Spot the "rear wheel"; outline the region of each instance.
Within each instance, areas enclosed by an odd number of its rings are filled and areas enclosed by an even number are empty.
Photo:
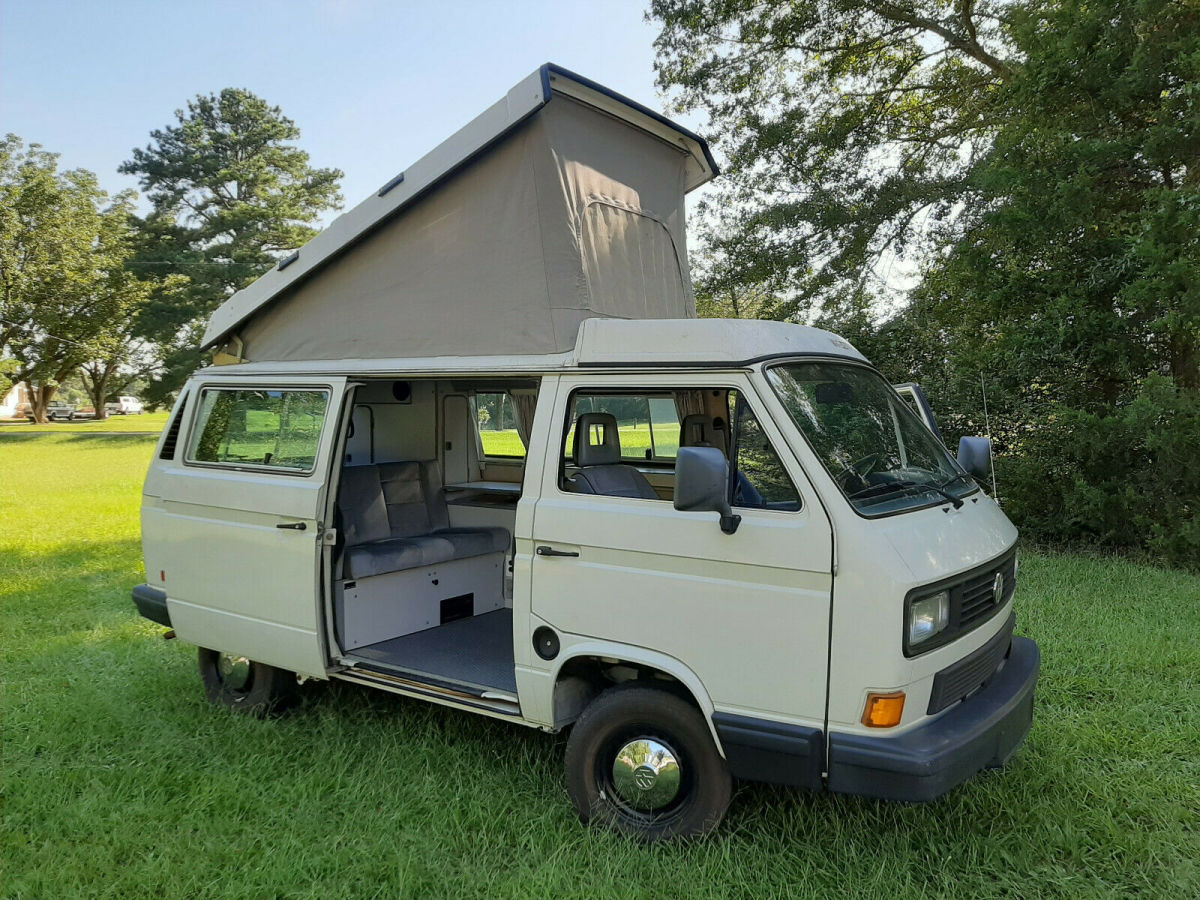
[[[238,655],[200,648],[198,652],[198,663],[208,699],[214,704],[240,710],[253,715],[263,715],[283,707],[293,696],[296,682],[294,674]]]
[[[566,774],[569,793],[582,821],[599,823],[648,842],[703,835],[716,827],[723,817],[731,796],[731,778],[699,710],[676,695],[654,687],[624,686],[606,691],[585,710],[571,732],[566,751]]]

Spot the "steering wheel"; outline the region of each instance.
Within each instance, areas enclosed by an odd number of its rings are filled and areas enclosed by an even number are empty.
[[[869,486],[866,478],[882,458],[880,453],[867,455],[844,467],[841,473],[837,476],[843,487],[849,490],[851,478],[855,479],[861,487]]]

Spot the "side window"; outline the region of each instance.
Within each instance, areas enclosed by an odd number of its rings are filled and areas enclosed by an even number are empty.
[[[737,475],[732,506],[797,512],[801,507],[799,493],[750,407],[744,403],[738,411],[735,399],[731,396],[731,408],[735,409],[737,428],[735,439],[736,445]]]
[[[196,425],[188,445],[186,460],[190,462],[261,467],[296,473],[308,473],[313,470],[329,397],[328,392],[319,390],[261,390],[206,388],[201,391]]]
[[[612,415],[616,419],[621,461],[632,463],[657,460],[675,460],[679,446],[680,422],[674,395],[638,393],[605,395],[580,393],[573,398],[570,414],[570,423],[564,444],[564,457],[568,463],[574,463],[574,428],[579,416],[588,413],[603,413]]]
[[[514,397],[506,391],[474,394],[474,409],[484,456],[489,457],[521,459],[526,456],[526,449],[517,426],[518,413]]]

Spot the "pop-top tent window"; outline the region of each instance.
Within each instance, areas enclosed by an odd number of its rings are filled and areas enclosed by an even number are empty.
[[[307,360],[562,353],[573,348],[580,323],[589,317],[693,319],[695,311],[686,258],[684,194],[716,174],[704,141],[644,108],[578,76],[546,65],[516,87],[502,100],[379,192],[339,219],[291,259],[227,301],[212,317],[204,342],[246,360]]]

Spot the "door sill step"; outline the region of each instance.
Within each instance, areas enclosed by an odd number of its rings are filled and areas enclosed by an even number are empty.
[[[333,674],[337,678],[391,688],[432,698],[442,699],[509,715],[521,715],[518,698],[508,692],[458,685],[419,674],[396,671],[386,671],[357,662],[350,662],[351,667]]]

